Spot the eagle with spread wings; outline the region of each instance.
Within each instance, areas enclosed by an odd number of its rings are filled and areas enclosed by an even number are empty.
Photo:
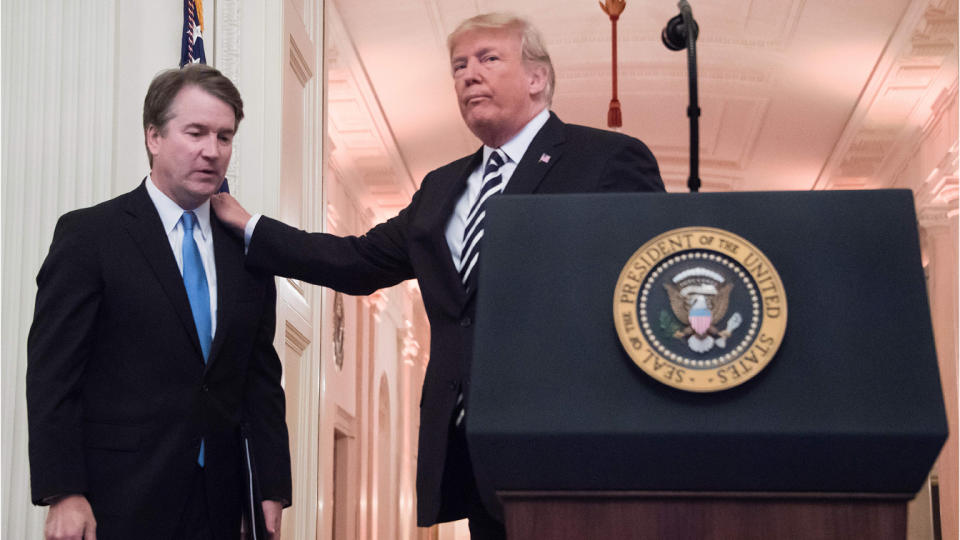
[[[697,293],[684,295],[681,291],[680,287],[668,281],[663,284],[667,292],[674,316],[685,326],[673,336],[681,339],[692,334],[705,335],[720,335],[721,331],[714,326],[713,322],[722,320],[725,316],[728,309],[730,293],[733,287],[733,283],[725,283],[716,288],[716,294],[709,294]],[[697,332],[691,322],[691,313],[703,312],[700,310],[706,310],[709,314],[710,322],[702,332]]]

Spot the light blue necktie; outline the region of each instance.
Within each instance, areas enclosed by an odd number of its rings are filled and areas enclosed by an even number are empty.
[[[197,216],[192,212],[183,212],[182,221],[184,231],[182,245],[183,279],[196,328],[203,356],[204,362],[207,362],[212,339],[212,328],[209,289],[199,249],[194,238],[194,229],[197,223]],[[198,460],[199,466],[204,467],[205,445],[202,439]]]

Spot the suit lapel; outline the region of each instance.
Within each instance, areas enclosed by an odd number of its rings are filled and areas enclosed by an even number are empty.
[[[241,240],[229,233],[211,211],[211,223],[217,279],[217,325],[206,367],[207,371],[216,360],[228,333],[231,320],[230,315],[235,312],[234,305],[238,297],[242,282],[244,270],[243,251]]]
[[[562,157],[564,137],[563,130],[563,124],[555,114],[551,112],[548,120],[534,138],[519,162],[504,190],[503,194],[529,194],[535,192],[547,173]]]
[[[180,271],[158,213],[142,182],[138,188],[129,193],[122,225],[134,239],[136,245],[146,259],[190,338],[200,360],[202,361],[202,352],[197,335],[196,327]]]
[[[466,188],[469,176],[479,165],[483,155],[482,146],[466,163],[463,169],[456,172],[449,182],[446,182],[446,189],[441,195],[435,212],[428,222],[429,230],[437,231],[431,237],[433,251],[440,254],[439,258],[440,270],[439,275],[443,276],[442,286],[446,289],[447,294],[440,295],[441,298],[451,298],[454,303],[448,306],[450,312],[458,317],[468,298],[454,263],[446,237],[446,231],[447,225],[456,205]]]
[[[504,195],[519,194],[530,194],[535,192],[549,170],[559,161],[563,154],[563,143],[565,139],[563,133],[563,124],[552,111],[547,121],[531,142],[514,171],[503,192]],[[472,298],[476,291],[474,288],[467,299]],[[478,264],[482,264],[483,259],[481,246],[481,256]],[[480,271],[478,266],[475,272]],[[460,289],[464,290],[461,284]]]

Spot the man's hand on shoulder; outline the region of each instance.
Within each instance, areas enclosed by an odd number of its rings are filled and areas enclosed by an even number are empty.
[[[68,495],[58,500],[50,506],[45,526],[45,540],[96,540],[96,522],[90,504],[83,495]]]
[[[245,227],[251,216],[236,200],[233,196],[227,193],[219,193],[211,196],[211,205],[218,219],[230,227],[236,232],[242,235]]]

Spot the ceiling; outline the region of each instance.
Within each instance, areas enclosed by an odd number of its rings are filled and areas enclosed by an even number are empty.
[[[705,191],[887,187],[893,185],[897,171],[944,94],[957,95],[957,2],[953,0],[690,0],[699,27],[700,173]],[[363,0],[338,0],[334,12],[354,60],[353,78],[363,78],[367,105],[377,109],[380,134],[386,134],[388,166],[364,175],[388,174],[391,168],[409,179],[410,189],[402,189],[385,207],[399,207],[428,171],[475,150],[479,144],[462,123],[455,99],[444,40],[462,19],[487,11],[511,11],[531,20],[543,33],[557,72],[557,87],[552,108],[564,121],[605,128],[611,92],[611,23],[595,0]],[[619,97],[623,112],[623,131],[644,141],[657,157],[668,191],[683,192],[689,172],[689,137],[686,51],[669,51],[659,38],[665,23],[679,11],[670,0],[629,0],[619,22]],[[329,113],[334,131],[347,121],[347,111],[338,105],[337,47],[331,47]]]

